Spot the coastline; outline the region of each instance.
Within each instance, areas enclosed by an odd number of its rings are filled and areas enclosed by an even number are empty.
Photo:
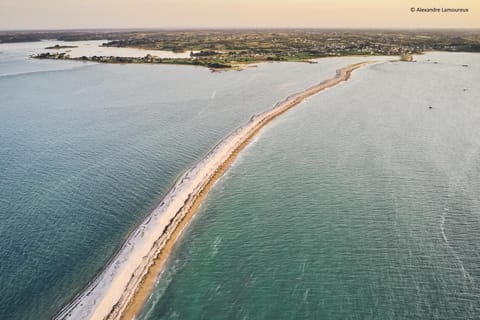
[[[338,70],[334,77],[299,93],[293,94],[275,105],[272,109],[252,117],[248,123],[238,129],[218,145],[199,163],[180,177],[159,205],[129,237],[115,256],[97,278],[70,303],[62,309],[55,319],[132,319],[137,315],[148,298],[162,269],[178,238],[195,213],[214,184],[228,169],[240,153],[251,141],[263,127],[282,114],[296,106],[309,97],[349,79],[353,71],[371,62],[363,62],[350,65]]]
[[[90,63],[115,64],[154,64],[195,66],[208,68],[213,72],[236,71],[240,71],[260,63],[275,62],[291,62],[316,64],[318,59],[326,58],[359,56],[370,57],[374,57],[379,55],[379,53],[365,52],[331,52],[322,54],[302,56],[288,55],[284,56],[266,55],[253,57],[248,55],[239,57],[231,57],[227,56],[221,51],[214,51],[217,55],[200,55],[201,51],[181,52],[177,52],[152,49],[145,49],[140,46],[108,46],[109,40],[94,40],[92,41],[82,41],[70,42],[60,41],[52,42],[30,55],[30,59],[72,61]],[[396,56],[401,53],[393,53],[381,52],[385,56]]]
[[[148,54],[148,55],[141,57],[115,56],[89,56],[73,57],[67,52],[47,52],[30,55],[30,58],[44,60],[61,60],[66,61],[89,62],[108,64],[152,64],[175,65],[195,66],[200,67],[205,67],[209,69],[213,72],[232,71],[241,71],[249,67],[257,65],[258,63],[275,62],[294,62],[316,64],[315,59],[321,59],[322,57],[307,59],[294,59],[287,61],[274,61],[264,60],[236,62],[220,62],[216,61],[214,62],[197,59],[187,58],[161,58],[154,56]]]

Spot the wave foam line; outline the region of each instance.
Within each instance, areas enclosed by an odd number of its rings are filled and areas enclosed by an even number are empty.
[[[440,223],[440,227],[441,235],[446,245],[457,262],[460,269],[464,278],[472,282],[473,280],[470,274],[465,268],[463,262],[454,249],[451,245],[445,231],[445,227],[446,217],[448,212],[448,208],[445,208],[444,213],[443,211]]]

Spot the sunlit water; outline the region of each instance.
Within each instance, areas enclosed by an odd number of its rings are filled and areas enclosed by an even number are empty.
[[[0,236],[0,319],[49,319],[98,273],[126,237],[159,202],[177,176],[197,162],[217,143],[254,114],[269,108],[284,97],[333,76],[336,69],[365,58],[327,59],[318,64],[280,63],[265,64],[240,72],[211,73],[208,69],[184,66],[132,65],[115,65],[28,59],[29,55],[57,43],[51,42],[0,45]]]
[[[144,57],[148,54],[162,58],[190,58],[190,51],[178,53],[161,50],[152,50],[132,48],[112,47],[101,46],[109,41],[107,40],[95,40],[93,41],[76,41],[72,42],[62,41],[54,41],[52,45],[47,45],[39,52],[52,52],[65,53],[75,58],[85,56],[89,57],[94,56],[110,56],[133,57]],[[75,48],[50,48],[57,45],[62,46],[72,46]],[[51,49],[46,49],[48,47]]]
[[[319,94],[277,120],[266,128],[216,186],[176,247],[167,267],[142,315],[143,319],[480,319],[480,104],[480,54],[435,53],[421,57],[414,63],[385,63],[356,71],[351,80]]]

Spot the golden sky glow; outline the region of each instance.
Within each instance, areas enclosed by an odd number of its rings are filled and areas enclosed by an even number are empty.
[[[267,27],[359,28],[415,28],[448,27],[480,28],[480,0],[276,0],[117,0],[0,0],[0,29],[74,28],[166,28]],[[411,7],[464,8],[470,9],[468,13],[411,13]]]

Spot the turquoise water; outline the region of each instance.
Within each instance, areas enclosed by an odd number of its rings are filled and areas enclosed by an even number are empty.
[[[142,314],[143,319],[478,319],[480,315],[480,96],[480,56],[476,54],[435,54],[422,57],[415,63],[388,63],[369,67],[356,72],[350,81],[315,96],[269,125],[245,151],[213,190],[177,245],[165,271]]]
[[[336,68],[358,61],[362,58],[330,59],[316,65],[302,64],[267,64],[240,72],[212,73],[208,69],[179,66],[125,65],[105,65],[58,61],[30,60],[27,56],[55,43],[0,45],[0,232],[2,239],[0,246],[0,319],[49,319],[97,274],[121,244],[123,240],[160,201],[177,176],[202,158],[216,143],[256,113],[271,107],[285,97],[332,76]]]

